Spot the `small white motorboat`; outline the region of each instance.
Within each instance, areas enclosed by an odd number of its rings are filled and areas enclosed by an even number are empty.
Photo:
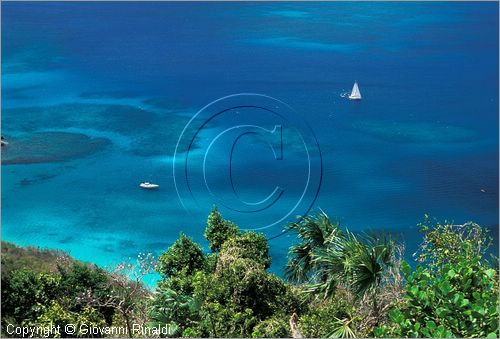
[[[362,99],[358,84],[356,81],[353,86],[352,91],[348,98],[351,100],[360,100]]]
[[[148,182],[141,182],[139,186],[144,189],[153,190],[158,189],[160,185],[152,183]]]

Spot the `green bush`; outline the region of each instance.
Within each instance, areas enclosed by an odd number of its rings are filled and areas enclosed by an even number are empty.
[[[80,331],[80,328],[88,329],[94,327],[101,327],[106,326],[106,322],[103,319],[101,314],[93,308],[89,307],[85,307],[79,312],[71,312],[55,301],[52,301],[46,310],[37,320],[36,324],[29,324],[45,328],[49,328],[53,326],[60,328],[59,332],[55,331],[49,334],[49,337],[61,337],[65,338],[78,337],[88,337],[90,334]],[[76,332],[66,332],[65,327],[68,323],[75,326]],[[83,327],[80,325],[86,325]]]
[[[495,269],[486,266],[477,259],[472,258],[453,264],[445,264],[438,272],[419,266],[415,272],[410,273],[407,265],[406,298],[404,304],[390,312],[390,320],[393,324],[382,327],[375,332],[376,336],[417,337],[498,337],[498,275]]]
[[[49,305],[51,300],[59,295],[59,289],[60,277],[55,276],[45,273],[40,273],[36,274],[26,269],[19,269],[11,272],[8,279],[5,279],[2,283],[2,321],[9,319],[13,322],[19,324],[26,320],[33,321],[37,319],[44,310],[44,305]]]
[[[210,249],[214,252],[219,252],[222,246],[225,241],[240,234],[239,228],[233,223],[229,221],[222,218],[222,216],[216,207],[214,207],[208,217],[207,224],[204,234],[205,238],[208,240]]]
[[[179,239],[175,241],[173,245],[159,257],[158,264],[158,272],[165,278],[177,275],[183,273],[180,275],[192,275],[197,270],[203,269],[204,265],[204,257],[200,245],[196,244],[192,239],[181,233]]]
[[[289,338],[291,334],[290,333],[290,328],[287,320],[290,316],[286,314],[282,313],[277,314],[260,322],[253,328],[252,335],[253,338]]]
[[[232,237],[225,241],[221,247],[221,253],[230,253],[236,257],[250,259],[260,264],[265,268],[269,268],[271,264],[271,257],[269,254],[269,246],[266,237],[262,234],[251,232],[246,232],[241,235]]]
[[[423,226],[424,240],[419,256],[421,263],[413,273],[408,263],[402,265],[406,280],[405,288],[406,294],[402,303],[390,311],[388,323],[376,329],[374,334],[379,337],[497,337],[499,325],[498,300],[499,285],[497,269],[492,267],[483,257],[486,250],[487,239],[479,225],[470,223],[463,225],[449,225]]]
[[[184,330],[197,323],[198,319],[198,312],[199,308],[192,296],[178,293],[174,290],[169,288],[158,288],[154,298],[150,305],[149,310],[150,326],[164,325],[168,324],[177,329],[178,330],[171,334],[174,336],[179,336]]]
[[[344,318],[352,323],[350,328],[354,327],[353,321],[357,320],[353,318],[354,307],[347,302],[344,298],[337,298],[336,300],[327,302],[315,303],[311,306],[309,311],[300,317],[299,322],[299,327],[304,337],[311,338],[322,338],[331,337],[342,327]]]

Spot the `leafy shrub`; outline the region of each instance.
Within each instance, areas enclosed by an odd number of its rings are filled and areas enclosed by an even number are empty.
[[[177,329],[172,335],[177,336],[190,326],[195,325],[198,320],[198,306],[192,297],[188,295],[178,293],[174,290],[167,288],[159,288],[149,308],[150,326],[164,325],[168,324]]]
[[[283,313],[279,313],[260,322],[253,328],[252,337],[257,338],[290,338],[290,328],[287,320],[289,317],[289,315]]]
[[[407,274],[406,287],[406,299],[404,304],[389,313],[391,325],[382,327],[375,331],[376,336],[417,337],[496,337],[498,333],[498,274],[494,269],[484,265],[476,258],[469,258],[455,264],[445,264],[438,272],[419,266],[415,272],[410,273],[408,264],[405,269]]]
[[[63,337],[67,338],[76,337],[88,337],[88,333],[82,332],[80,330],[82,324],[86,326],[82,328],[102,327],[107,325],[106,324],[102,317],[94,308],[88,307],[83,308],[80,312],[71,312],[55,301],[52,301],[44,313],[37,319],[36,326],[47,328],[54,326],[59,328],[59,332],[54,331],[48,334],[49,337]],[[76,332],[66,332],[65,327],[67,324],[71,324],[75,326]]]
[[[354,311],[354,307],[347,302],[346,299],[340,298],[332,301],[317,303],[313,304],[309,311],[300,317],[299,322],[299,327],[304,337],[313,338],[324,338],[333,336],[341,330],[346,322],[349,321],[350,326],[347,327],[353,331],[354,327],[353,321],[356,322],[356,320],[353,316]],[[342,335],[338,335],[339,338]]]
[[[232,237],[225,241],[221,247],[221,255],[229,253],[234,257],[250,259],[260,264],[265,268],[269,268],[271,264],[271,258],[269,254],[269,248],[266,237],[262,234],[251,232],[246,232],[241,235]]]
[[[486,250],[487,239],[479,225],[470,223],[462,225],[438,225],[430,227],[426,225],[421,229],[424,233],[424,240],[419,257],[422,263],[412,273],[409,264],[403,263],[403,269],[406,279],[405,289],[406,293],[404,301],[389,312],[389,322],[375,330],[374,335],[381,337],[393,336],[398,337],[497,337],[499,324],[498,301],[498,271],[482,258]]]
[[[214,207],[208,217],[207,224],[204,234],[205,238],[208,240],[210,249],[214,252],[219,252],[222,246],[225,241],[240,234],[239,228],[233,223],[229,221],[222,218],[222,216],[216,207]]]
[[[437,268],[448,263],[457,263],[465,259],[470,259],[478,257],[483,258],[492,242],[492,238],[487,234],[487,230],[476,223],[470,222],[461,225],[457,225],[449,223],[439,223],[435,224],[426,214],[424,220],[419,226],[424,238],[419,250],[416,255],[419,262],[424,263],[432,268]]]
[[[181,233],[180,237],[174,243],[170,248],[159,257],[158,264],[158,272],[165,277],[168,277],[176,275],[182,272],[182,275],[191,275],[197,270],[203,269],[204,265],[204,257],[200,245],[196,244],[192,239]]]

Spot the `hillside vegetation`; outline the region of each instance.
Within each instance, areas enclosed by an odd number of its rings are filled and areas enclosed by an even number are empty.
[[[136,262],[119,264],[112,272],[72,259],[62,252],[19,247],[2,241],[2,336],[14,336],[7,331],[7,325],[39,327],[58,323],[63,331],[48,336],[77,337],[95,336],[224,337],[498,337],[498,261],[486,255],[491,240],[483,227],[471,222],[461,225],[432,222],[427,216],[420,227],[424,239],[411,264],[403,259],[403,246],[389,237],[353,233],[333,221],[324,213],[304,218],[286,227],[297,237],[290,249],[284,279],[267,271],[272,264],[267,239],[260,233],[240,230],[238,226],[227,220],[214,208],[208,218],[204,234],[209,244],[210,253],[204,252],[201,246],[183,233],[157,260],[149,254],[140,254]],[[153,292],[142,285],[142,277],[155,271],[162,276]],[[75,324],[76,332],[63,332],[67,323]],[[90,327],[101,329],[99,333],[84,331]],[[111,328],[122,329],[121,333],[105,332]],[[155,329],[168,328],[166,332]]]

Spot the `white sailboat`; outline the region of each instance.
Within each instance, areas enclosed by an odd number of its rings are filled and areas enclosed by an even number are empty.
[[[353,86],[352,91],[348,98],[351,100],[361,100],[362,98],[357,82],[355,82]]]

